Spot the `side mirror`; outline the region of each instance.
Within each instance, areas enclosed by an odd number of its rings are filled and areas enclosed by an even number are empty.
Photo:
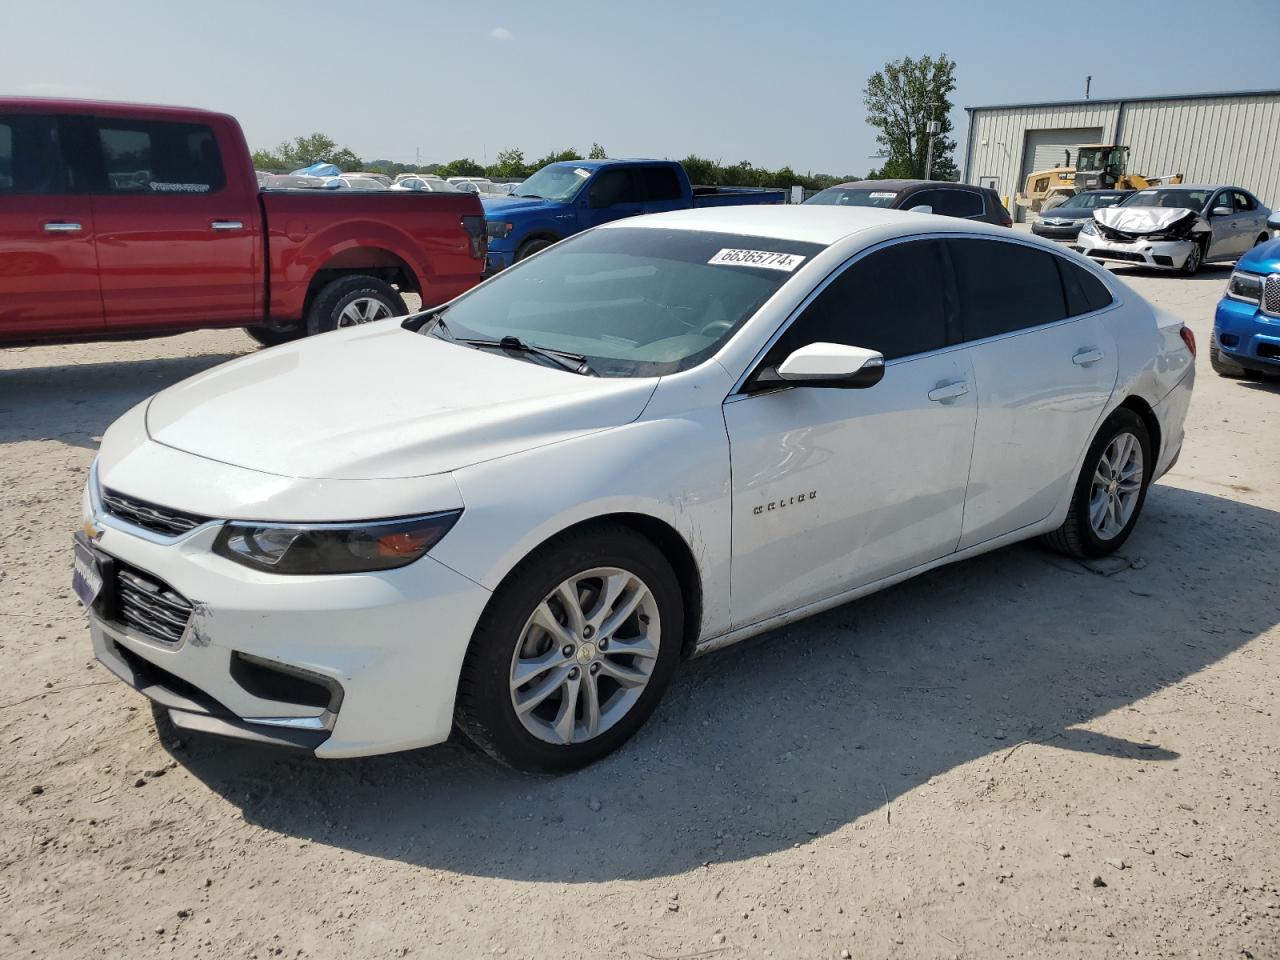
[[[1211,216],[1216,217],[1224,217],[1231,216],[1234,212],[1231,207],[1221,206],[1216,206],[1211,211]]]
[[[909,208],[909,212],[928,214],[932,214],[933,210],[932,206],[928,204],[920,204]]]
[[[880,381],[884,374],[884,358],[879,352],[863,348],[829,343],[812,343],[796,350],[775,368],[765,370],[756,378],[758,382],[784,385],[854,389],[871,387]]]
[[[1280,230],[1280,211],[1271,213],[1267,221],[1267,226],[1274,230]]]

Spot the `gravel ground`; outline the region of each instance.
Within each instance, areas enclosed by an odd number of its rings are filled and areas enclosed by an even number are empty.
[[[1087,567],[1024,545],[948,568],[685,667],[648,727],[617,756],[571,777],[515,777],[458,744],[364,761],[328,762],[203,739],[181,749],[158,740],[146,702],[95,665],[69,582],[70,544],[86,470],[107,423],[152,391],[254,348],[241,332],[205,332],[141,342],[0,351],[0,824],[0,955],[7,957],[855,957],[1280,957],[1280,647],[1280,434],[1280,385],[1221,380],[1210,373],[1204,348],[1226,271],[1216,267],[1191,280],[1122,272],[1142,292],[1191,323],[1201,343],[1200,376],[1181,463],[1151,491],[1144,516],[1118,564]]]

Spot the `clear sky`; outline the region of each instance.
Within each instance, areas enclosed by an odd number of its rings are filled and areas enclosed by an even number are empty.
[[[270,147],[287,137],[321,131],[368,159],[444,161],[464,155],[491,162],[500,149],[519,145],[530,159],[553,150],[602,143],[613,156],[700,156],[815,172],[861,173],[874,164],[874,131],[865,125],[862,92],[867,77],[891,58],[944,52],[958,61],[954,135],[963,151],[966,105],[1077,98],[1091,73],[1094,98],[1280,87],[1280,0],[1160,0],[1156,3],[924,0],[896,3],[626,0],[457,3],[366,0],[257,0],[0,0],[0,95],[80,96],[181,104],[219,109],[238,116],[253,147]]]

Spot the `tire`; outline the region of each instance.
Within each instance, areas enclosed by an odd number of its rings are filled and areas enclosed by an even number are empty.
[[[306,335],[306,329],[301,325],[295,325],[285,328],[276,328],[265,326],[254,326],[244,328],[247,334],[263,347],[275,346],[299,339]]]
[[[347,275],[335,279],[322,288],[313,300],[306,319],[306,334],[311,335],[328,332],[342,327],[408,314],[407,307],[397,291],[388,284],[374,277],[363,275]]]
[[[553,245],[555,241],[544,238],[536,238],[527,241],[521,245],[516,254],[515,261],[517,262]]]
[[[1141,417],[1132,410],[1121,407],[1104,422],[1087,451],[1072,497],[1071,504],[1062,526],[1042,538],[1047,545],[1061,553],[1081,559],[1102,557],[1115,551],[1127,540],[1141,513],[1155,464],[1155,455],[1149,433]],[[1091,505],[1096,503],[1095,477],[1114,476],[1110,467],[1103,469],[1103,455],[1108,454],[1108,465],[1119,458],[1122,478],[1133,461],[1128,454],[1122,459],[1111,455],[1119,450],[1112,445],[1127,436],[1133,442],[1139,454],[1137,488],[1129,491],[1133,498],[1124,497],[1123,481],[1119,486],[1117,503],[1123,503],[1128,516],[1117,506],[1117,514],[1103,510],[1101,530],[1091,518]],[[1109,495],[1104,495],[1105,500],[1113,500]]]
[[[623,525],[601,522],[542,546],[518,565],[493,595],[477,625],[461,671],[455,713],[456,726],[470,740],[499,762],[525,772],[562,772],[585,766],[616,750],[639,729],[658,703],[678,663],[683,635],[683,603],[679,583],[669,563],[652,543]],[[575,583],[586,622],[575,629],[569,606],[560,600],[568,583]],[[599,594],[608,581],[624,585],[607,611],[599,601]],[[638,606],[606,635],[610,611],[624,616],[624,606],[643,594]],[[561,628],[553,634],[534,620],[551,616]],[[596,702],[596,732],[590,732],[589,705]],[[622,645],[645,652],[642,656],[619,652]],[[518,669],[528,678],[513,688]],[[517,698],[530,706],[518,714]]]
[[[1191,250],[1179,271],[1182,275],[1191,276],[1197,273],[1203,264],[1205,248],[1205,244],[1199,240],[1193,243]]]
[[[1211,340],[1209,348],[1209,357],[1211,368],[1220,376],[1227,378],[1242,378],[1247,374],[1244,367],[1222,355],[1216,342]]]
[[[1268,233],[1264,232],[1259,234],[1255,241],[1254,246],[1257,246],[1269,241],[1269,237]]]

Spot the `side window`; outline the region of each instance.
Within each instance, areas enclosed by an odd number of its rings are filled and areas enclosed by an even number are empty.
[[[1054,257],[1062,281],[1068,316],[1076,316],[1098,310],[1110,305],[1113,301],[1112,295],[1103,283],[1087,270],[1061,257]]]
[[[1017,243],[982,239],[947,239],[955,272],[960,303],[961,327],[965,341],[978,340],[1061,320],[1067,316],[1066,301],[1053,254]]]
[[[826,342],[879,350],[887,360],[937,350],[947,345],[946,274],[940,240],[922,240],[895,244],[865,256],[836,277],[792,324],[769,353],[766,363],[779,363],[794,350],[811,343]]]
[[[213,193],[225,187],[225,176],[219,150],[212,130],[204,125],[150,121],[117,120],[113,118],[98,118],[97,127],[105,164],[107,192],[115,194],[171,194],[184,195]]]
[[[589,200],[591,208],[606,208],[623,203],[636,203],[642,200],[630,169],[614,169],[601,172],[591,184]]]
[[[647,196],[650,201],[668,201],[681,199],[682,193],[679,180],[671,167],[645,167],[642,172],[647,192]]]
[[[934,213],[961,218],[978,217],[984,213],[983,201],[977,193],[965,190],[955,189],[935,190],[937,201],[934,206]]]
[[[939,201],[939,191],[933,190],[922,190],[908,195],[901,201],[900,208],[909,211],[920,205],[927,205],[933,208],[932,212],[936,214],[940,212],[938,208]]]
[[[1255,210],[1255,204],[1249,196],[1240,191],[1233,191],[1232,194],[1234,209],[1239,212]]]
[[[13,114],[0,116],[0,196],[19,195],[44,195],[68,192],[55,118],[45,115]]]

